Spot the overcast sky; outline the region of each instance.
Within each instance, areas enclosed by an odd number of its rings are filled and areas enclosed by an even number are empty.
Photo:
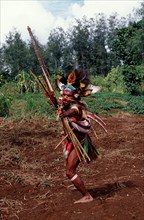
[[[87,18],[94,17],[99,13],[103,13],[108,16],[116,12],[118,13],[120,17],[127,17],[128,14],[132,13],[133,8],[138,8],[143,0],[92,0],[34,0],[0,0],[1,7],[0,8],[1,12],[0,27],[0,42],[3,43],[5,42],[5,38],[9,32],[15,29],[20,32],[23,40],[29,39],[27,28],[29,25],[39,40],[43,45],[47,40],[49,33],[52,28],[59,27],[63,27],[66,31],[66,29],[72,22],[74,18],[81,18],[85,15]]]

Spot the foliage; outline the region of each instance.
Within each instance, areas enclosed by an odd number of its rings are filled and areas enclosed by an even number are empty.
[[[101,86],[102,90],[100,91],[104,92],[107,92],[108,91],[106,81],[104,76],[91,76],[90,79],[91,83],[96,86]]]
[[[0,94],[0,117],[5,117],[9,116],[9,113],[11,101],[9,96],[2,94]]]
[[[46,116],[49,118],[56,118],[56,113],[52,106],[47,103],[47,100],[43,93],[39,92],[40,93],[28,93],[20,94],[15,88],[15,84],[13,89],[12,90],[12,85],[11,83],[6,87],[2,87],[3,92],[1,96],[0,97],[0,117],[10,117],[19,119],[26,118],[30,118],[36,116]],[[102,90],[101,92],[91,95],[83,99],[88,105],[88,109],[93,112],[99,114],[107,114],[111,115],[120,111],[127,112],[129,112],[133,114],[144,114],[144,104],[143,102],[144,96],[137,96],[127,95],[119,93],[110,93],[106,91]],[[95,85],[100,85],[100,82],[102,82],[102,78],[98,77],[98,81],[94,77],[95,82],[99,82],[99,83]],[[56,96],[58,97],[60,93],[56,92]],[[11,89],[7,89],[10,88],[11,86]],[[104,80],[103,83],[105,83]]]
[[[127,92],[133,95],[138,95],[142,93],[142,84],[144,81],[144,67],[143,65],[139,66],[135,66],[131,65],[131,66],[126,65],[121,68],[123,76],[124,76],[125,85],[126,85]]]
[[[92,95],[86,99],[90,110],[91,111],[98,114],[98,113],[105,114],[109,114],[110,110],[113,109],[122,109],[123,107],[120,102],[115,101],[116,98],[114,94],[102,92],[100,93],[99,93]]]
[[[112,68],[111,70],[105,78],[103,78],[104,84],[103,83],[104,91],[120,93],[124,94],[124,93],[128,94],[137,95],[143,95],[144,93],[144,65],[137,66],[129,65],[125,65],[121,66],[117,66],[116,68]],[[101,85],[100,83],[99,85]],[[97,77],[96,78],[97,80]]]
[[[66,38],[64,30],[61,28],[56,28],[51,32],[49,37],[48,40],[47,47],[45,53],[46,56],[47,54],[46,63],[49,63],[49,67],[53,67],[55,69],[60,68],[61,65],[62,67],[63,59],[64,50],[66,43]]]
[[[53,115],[51,111],[52,111],[52,106],[51,106],[48,104],[46,99],[43,94],[39,93],[40,94],[29,94],[24,96],[23,98],[26,102],[25,110],[29,115],[33,115],[37,116],[42,115],[46,115],[48,116]]]
[[[143,19],[144,17],[144,1],[141,1],[141,3],[140,7],[136,9],[136,15],[137,15],[139,19]]]
[[[89,41],[89,45],[87,58],[89,65],[87,66],[91,68],[91,74],[94,75],[106,75],[110,67],[109,68],[108,58],[108,54],[106,50],[106,44],[107,26],[106,18],[103,14],[99,14],[96,18],[97,19],[91,19],[89,23],[90,28]]]
[[[24,71],[20,71],[22,72],[19,72],[15,78],[15,80],[16,80],[19,92],[22,93],[34,92],[34,93],[38,91],[38,87],[31,74]]]
[[[94,78],[96,76],[107,76],[106,79],[99,78],[102,84],[103,91],[125,92],[138,95],[143,94],[144,90],[143,77],[144,49],[144,19],[143,15],[144,5],[142,2],[141,6],[131,18],[122,18],[118,19],[118,15],[114,14],[107,18],[104,14],[100,14],[95,17],[89,19],[85,17],[75,20],[75,23],[65,32],[61,27],[53,29],[48,36],[46,45],[41,45],[35,35],[35,38],[42,54],[45,64],[54,80],[54,76],[55,70],[59,69],[61,71],[65,72],[69,71],[69,66],[74,67],[83,67],[88,70],[90,77]],[[38,77],[41,74],[41,68],[37,58],[31,41],[28,43],[22,40],[20,33],[15,30],[8,35],[5,42],[0,49],[0,86],[7,82],[18,81],[18,90],[27,92],[31,91],[35,91],[35,86],[28,73],[31,69]],[[97,83],[98,77],[96,80],[96,85]]]
[[[120,61],[121,60],[124,64],[131,65],[142,65],[140,64],[144,63],[144,57],[143,53],[144,49],[144,34],[143,30],[144,26],[144,19],[143,19],[138,22],[135,22],[131,24],[127,27],[122,27],[124,28],[117,29],[117,34],[115,38],[112,43],[113,50],[117,51],[116,52],[116,55]]]
[[[1,86],[0,90],[2,94],[10,94],[8,95],[12,96],[18,93],[18,88],[16,83],[14,82],[6,82]]]
[[[105,114],[114,115],[112,114],[117,113],[120,111],[126,112],[130,112],[132,114],[144,114],[144,104],[143,99],[144,101],[144,96],[136,96],[128,95],[117,93],[108,93],[102,92],[90,96],[86,98],[86,101],[90,110],[95,113]]]
[[[0,88],[5,82],[5,80],[3,75],[0,71]]]
[[[73,61],[74,65],[89,69],[90,74],[95,75],[106,75],[107,73],[108,67],[107,56],[107,52],[105,48],[106,32],[106,21],[105,16],[102,14],[97,17],[94,19],[87,20],[84,16],[81,20],[77,19],[75,24],[69,31],[70,47],[72,48],[73,56]]]
[[[130,112],[134,114],[144,114],[144,104],[143,99],[144,101],[144,96],[126,96],[125,95],[124,100],[127,101],[127,105],[124,107],[124,111]]]
[[[17,94],[13,96],[13,104],[11,105],[10,114],[11,112],[11,117],[15,117],[20,119],[25,118],[30,118],[36,116],[40,116],[55,117],[54,113],[52,111],[52,106],[51,106],[48,104],[46,99],[42,93],[36,93],[38,94],[30,93],[26,94],[26,93],[24,94]]]
[[[106,42],[107,45],[106,46],[108,54],[108,64],[111,69],[112,66],[112,68],[117,66],[120,65],[120,61],[118,55],[117,57],[117,52],[113,46],[113,44],[117,36],[117,29],[119,29],[125,27],[126,23],[126,19],[125,18],[121,18],[119,21],[118,16],[118,14],[116,13],[112,15],[109,15],[111,16],[107,19],[108,23],[108,26]]]
[[[124,93],[126,92],[126,89],[124,77],[122,73],[121,69],[118,65],[116,68],[112,68],[111,71],[110,71],[105,79],[106,83],[106,87],[107,87],[109,92],[113,92]]]
[[[78,64],[83,67],[87,68],[88,66],[87,61],[88,63],[89,46],[89,24],[85,17],[81,20],[77,19],[76,21],[76,25],[69,30],[69,35],[72,51],[73,49],[74,59],[74,63],[77,64]]]
[[[136,67],[137,73],[138,71],[138,76],[140,79],[140,84],[138,88],[139,94],[140,96],[141,94],[144,95],[144,63],[143,65],[137,66]]]
[[[5,62],[6,69],[9,73],[9,77],[10,79],[14,79],[14,78],[17,73],[18,72],[24,70],[28,70],[27,62],[28,54],[27,46],[25,42],[21,39],[21,37],[20,33],[16,32],[10,32],[6,39],[6,44],[4,44],[2,48],[3,52],[3,58]]]

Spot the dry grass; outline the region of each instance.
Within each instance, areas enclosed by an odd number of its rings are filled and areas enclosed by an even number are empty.
[[[13,120],[2,120],[0,126],[0,137],[1,141],[0,150],[0,187],[4,189],[1,193],[0,207],[2,212],[0,219],[5,220],[10,218],[18,220],[20,215],[26,216],[33,213],[33,219],[35,219],[35,214],[38,210],[38,219],[44,212],[53,217],[53,213],[57,213],[59,219],[59,212],[62,208],[66,212],[68,207],[73,211],[78,210],[80,206],[76,209],[72,204],[72,200],[75,200],[79,196],[74,187],[70,186],[71,182],[64,176],[65,168],[60,146],[55,152],[54,148],[61,139],[60,130],[60,122],[53,122],[46,119],[34,118],[36,119],[19,121]],[[142,146],[143,120],[138,118],[131,117],[129,118],[106,118],[109,129],[109,133],[107,136],[98,130],[98,139],[94,139],[93,133],[92,138],[95,144],[102,155],[103,158],[88,164],[81,163],[77,170],[77,172],[82,178],[89,190],[94,190],[96,198],[93,203],[97,208],[97,204],[102,211],[104,206],[107,201],[113,206],[112,202],[119,202],[121,197],[126,205],[128,201],[125,193],[131,194],[132,202],[136,194],[140,200],[143,196],[142,182],[144,178],[142,164],[144,157],[143,147]],[[127,185],[133,183],[137,182],[137,186]],[[88,213],[91,218],[90,213],[94,210],[92,208]],[[62,215],[61,220],[67,216]],[[104,203],[101,207],[99,202]],[[129,210],[129,202],[127,206]],[[95,216],[99,213],[99,209]],[[72,219],[76,219],[74,215]],[[138,203],[137,208],[140,208]]]
[[[23,203],[21,201],[9,199],[8,198],[4,198],[0,200],[0,204],[1,210],[2,212],[8,214],[6,215],[10,215],[8,216],[12,218],[14,217],[18,219],[19,219],[19,218],[17,214],[23,209]],[[5,214],[1,214],[1,219],[4,220],[5,218],[5,216],[4,218]]]

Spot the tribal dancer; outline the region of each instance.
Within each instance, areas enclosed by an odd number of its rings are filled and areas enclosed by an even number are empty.
[[[74,71],[64,78],[64,77],[59,75],[57,76],[58,80],[58,85],[61,90],[62,98],[60,99],[60,103],[63,107],[58,110],[58,114],[61,119],[67,118],[69,125],[73,131],[73,132],[83,148],[87,156],[86,162],[94,160],[98,157],[98,152],[93,145],[90,137],[88,133],[91,127],[90,119],[89,117],[89,113],[94,116],[96,116],[86,110],[86,106],[81,100],[81,96],[86,96],[92,93],[94,93],[100,90],[100,87],[91,85],[87,77],[87,73],[81,69],[75,69]],[[76,172],[76,168],[77,168],[80,162],[80,158],[76,149],[72,141],[68,134],[65,145],[63,147],[63,153],[66,160],[66,175],[72,182],[77,189],[83,196],[80,200],[73,202],[76,203],[81,203],[92,202],[93,198],[85,187],[84,183]],[[102,120],[103,125],[101,126],[105,126]],[[67,134],[64,128],[66,136]]]
[[[86,72],[82,69],[76,69],[72,72],[68,74],[64,77],[58,74],[58,85],[62,92],[62,98],[60,103],[58,105],[58,101],[54,95],[54,92],[51,86],[49,78],[49,73],[45,65],[38,47],[30,27],[27,27],[29,33],[32,41],[33,46],[42,70],[42,75],[44,80],[44,84],[31,72],[34,77],[36,81],[44,92],[48,99],[49,104],[53,104],[56,109],[58,108],[58,113],[62,121],[67,138],[67,141],[63,150],[64,154],[66,158],[66,174],[68,178],[72,181],[74,185],[83,196],[80,200],[79,200],[74,203],[83,203],[92,201],[93,199],[92,197],[86,189],[83,182],[77,174],[76,169],[81,160],[85,162],[90,161],[97,158],[98,154],[97,150],[94,147],[88,134],[88,132],[91,126],[90,121],[92,119],[98,123],[106,131],[105,127],[105,123],[97,116],[92,113],[87,111],[85,105],[81,101],[81,97],[89,95],[96,92],[102,88],[91,85]]]

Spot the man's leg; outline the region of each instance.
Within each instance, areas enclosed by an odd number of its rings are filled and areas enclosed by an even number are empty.
[[[92,197],[86,189],[84,184],[82,180],[80,178],[76,173],[76,169],[79,163],[79,160],[77,155],[75,149],[73,149],[69,156],[67,160],[66,173],[67,176],[72,182],[77,189],[83,196],[80,200],[79,200],[74,203],[83,203],[92,201],[93,199]]]

